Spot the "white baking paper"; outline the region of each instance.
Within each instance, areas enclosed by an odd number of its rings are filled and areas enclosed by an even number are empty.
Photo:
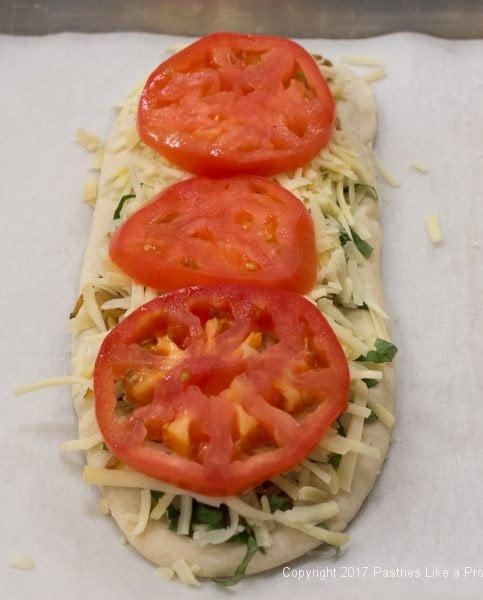
[[[77,291],[79,273],[92,210],[81,202],[82,184],[94,174],[88,172],[91,157],[73,141],[76,128],[82,127],[104,136],[110,126],[113,105],[165,57],[165,48],[174,39],[148,34],[61,35],[48,37],[0,37],[0,237],[2,282],[0,319],[1,413],[0,598],[29,600],[78,599],[126,600],[171,597],[195,599],[242,597],[356,599],[477,599],[483,595],[483,374],[483,41],[451,42],[407,33],[364,40],[306,40],[306,47],[334,59],[343,54],[370,54],[387,60],[388,78],[373,84],[379,107],[378,154],[402,183],[396,190],[380,183],[382,223],[384,232],[383,279],[398,353],[397,418],[391,451],[373,492],[349,530],[351,541],[338,558],[326,560],[311,554],[288,567],[246,579],[229,593],[209,581],[196,590],[160,580],[153,566],[120,542],[120,533],[111,520],[96,513],[97,492],[81,481],[82,457],[57,453],[60,442],[77,436],[69,388],[54,388],[16,399],[11,392],[18,385],[69,372],[69,337],[64,328]],[[439,214],[444,241],[433,248],[425,229],[425,215]],[[14,552],[25,552],[35,560],[35,570],[26,573],[6,566]],[[428,164],[431,173],[424,175],[408,167],[413,159]]]

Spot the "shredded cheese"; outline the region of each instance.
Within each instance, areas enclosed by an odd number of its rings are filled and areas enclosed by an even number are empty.
[[[30,571],[34,569],[35,565],[35,561],[29,556],[23,553],[16,552],[8,559],[8,566],[15,569],[24,570]]]
[[[385,78],[387,76],[387,72],[385,68],[376,68],[378,69],[374,69],[366,75],[362,77],[363,80],[369,83],[373,82],[378,81]]]
[[[370,398],[369,398],[367,403],[369,407],[375,414],[380,421],[390,430],[394,424],[395,419],[393,415],[380,403]]]
[[[44,379],[32,384],[29,384],[17,387],[14,391],[14,395],[18,396],[45,388],[66,385],[77,385],[84,386],[91,389],[92,382],[85,378],[72,375],[67,376],[62,376]]]
[[[174,562],[171,566],[173,570],[179,578],[182,583],[189,586],[199,586],[200,584],[196,578],[192,570],[183,558]]]
[[[151,493],[149,489],[143,489],[140,493],[140,507],[136,525],[131,533],[134,535],[139,535],[143,533],[147,525],[149,519],[151,503]]]
[[[60,452],[66,452],[83,451],[91,449],[98,445],[100,445],[103,441],[102,435],[99,432],[89,437],[71,440],[65,442],[61,444],[59,448]]]
[[[389,170],[382,162],[379,158],[375,157],[375,165],[377,170],[382,177],[390,186],[395,188],[400,186],[400,182],[398,180]]]
[[[421,173],[426,174],[428,173],[430,169],[427,165],[422,162],[416,160],[412,160],[409,164],[413,169]]]
[[[372,67],[376,66],[381,67],[386,67],[386,62],[379,58],[371,56],[363,55],[342,55],[340,58],[341,61],[350,64],[360,66],[367,66]]]
[[[156,505],[151,512],[150,518],[154,520],[159,520],[165,513],[167,509],[175,497],[174,495],[166,492],[158,501]]]
[[[158,575],[163,581],[167,581],[171,580],[174,576],[174,570],[168,567],[159,567],[155,569]]]
[[[427,216],[425,220],[428,233],[431,241],[434,245],[438,245],[442,241],[442,237],[440,223],[438,216],[433,214]]]
[[[178,535],[189,535],[190,530],[190,526],[192,514],[192,499],[190,496],[183,494],[180,498],[180,512],[178,521],[177,532]]]

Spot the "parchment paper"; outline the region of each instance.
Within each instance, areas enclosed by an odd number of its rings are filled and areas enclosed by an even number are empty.
[[[306,47],[332,58],[349,53],[376,55],[388,61],[388,78],[373,84],[379,107],[378,153],[402,183],[396,190],[380,184],[384,245],[383,278],[398,355],[397,418],[392,449],[377,484],[357,519],[350,525],[351,542],[337,559],[324,560],[313,554],[293,564],[290,569],[320,569],[301,581],[282,569],[244,580],[236,589],[239,597],[320,598],[334,599],[480,598],[483,591],[482,427],[483,285],[483,41],[450,42],[412,34],[398,34],[369,40],[305,41]],[[164,49],[174,39],[146,34],[63,35],[38,38],[0,37],[0,195],[2,289],[0,295],[2,390],[1,437],[0,598],[132,600],[172,596],[202,599],[232,595],[209,582],[197,590],[161,581],[151,565],[119,541],[121,536],[111,520],[96,513],[97,492],[81,481],[82,456],[59,456],[57,446],[77,434],[68,387],[51,389],[14,399],[12,389],[21,384],[69,372],[69,337],[64,328],[76,296],[80,267],[92,211],[80,200],[91,157],[72,140],[78,126],[105,135],[113,115],[110,108],[165,57]],[[34,572],[22,572],[7,568],[7,561],[15,551],[27,552],[37,562]],[[440,215],[444,242],[433,248],[423,222],[428,213]],[[431,172],[425,176],[407,167],[414,158],[428,164]]]

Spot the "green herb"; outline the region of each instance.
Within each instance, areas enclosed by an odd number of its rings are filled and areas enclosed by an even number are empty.
[[[367,388],[371,388],[375,386],[379,383],[379,381],[378,379],[374,379],[367,378],[361,380],[366,384]]]
[[[371,409],[371,412],[369,416],[365,418],[365,423],[371,423],[375,422],[378,418],[376,414]]]
[[[219,584],[226,586],[231,586],[239,582],[244,576],[248,565],[255,554],[260,548],[257,543],[253,530],[247,526],[247,530],[240,532],[246,535],[239,539],[245,543],[246,543],[247,549],[244,557],[234,573],[231,577],[215,578],[214,581]],[[235,541],[235,537],[242,536],[239,533],[238,536],[234,536],[230,541]]]
[[[268,500],[269,500],[270,509],[272,513],[278,510],[285,511],[293,508],[293,502],[289,496],[282,492],[277,492],[269,496]]]
[[[380,363],[391,362],[394,358],[397,353],[397,349],[395,345],[388,341],[378,338],[375,342],[375,349],[368,352],[366,356],[361,356],[356,360],[360,361],[364,361],[376,363]]]
[[[170,504],[167,509],[168,527],[171,531],[176,531],[178,527],[178,523],[180,515],[180,509],[175,507],[173,504]]]
[[[342,455],[334,453],[332,453],[329,457],[329,463],[336,469],[338,468],[342,457]]]
[[[193,521],[198,524],[204,524],[208,526],[208,530],[218,529],[225,526],[226,517],[226,513],[223,509],[209,506],[205,504],[199,503],[195,506],[193,513]]]
[[[354,241],[353,242],[361,254],[365,257],[369,257],[373,252],[373,248],[364,240],[350,227],[351,236],[345,231],[341,232],[339,236],[340,242],[343,247],[346,244],[350,241]]]
[[[368,305],[365,302],[361,305],[357,307],[363,310],[368,311],[369,309]]]
[[[102,441],[101,448],[104,451],[108,451],[108,449],[104,441],[103,443]]]
[[[119,219],[121,216],[121,212],[124,205],[126,201],[135,197],[135,194],[129,194],[122,196],[114,212],[113,217],[114,220]]]
[[[338,433],[340,435],[343,437],[347,437],[346,431],[339,419],[337,419]]]
[[[379,200],[378,195],[376,189],[372,186],[365,184],[356,184],[355,187],[355,191],[362,190],[371,194],[376,201],[378,201]]]

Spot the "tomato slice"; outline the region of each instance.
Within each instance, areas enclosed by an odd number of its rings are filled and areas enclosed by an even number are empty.
[[[112,237],[109,250],[111,259],[126,273],[142,284],[161,290],[169,290],[192,285],[207,285],[221,283],[246,283],[281,288],[306,293],[312,288],[316,278],[317,264],[313,222],[302,202],[276,183],[257,176],[239,176],[234,178],[220,179],[195,178],[177,183],[161,193],[121,225]]]
[[[305,165],[326,145],[330,137],[334,120],[334,102],[330,91],[316,63],[307,51],[293,41],[277,37],[230,33],[215,33],[199,40],[162,63],[149,77],[141,95],[138,112],[138,128],[141,140],[174,163],[195,174],[219,177],[243,173],[266,175],[294,169]]]
[[[94,385],[96,416],[105,442],[113,454],[133,469],[191,491],[208,495],[230,495],[240,493],[292,468],[310,453],[330,425],[346,408],[349,390],[348,364],[338,340],[322,314],[307,299],[291,292],[238,285],[187,288],[165,294],[144,305],[127,317],[106,336],[95,364]]]

